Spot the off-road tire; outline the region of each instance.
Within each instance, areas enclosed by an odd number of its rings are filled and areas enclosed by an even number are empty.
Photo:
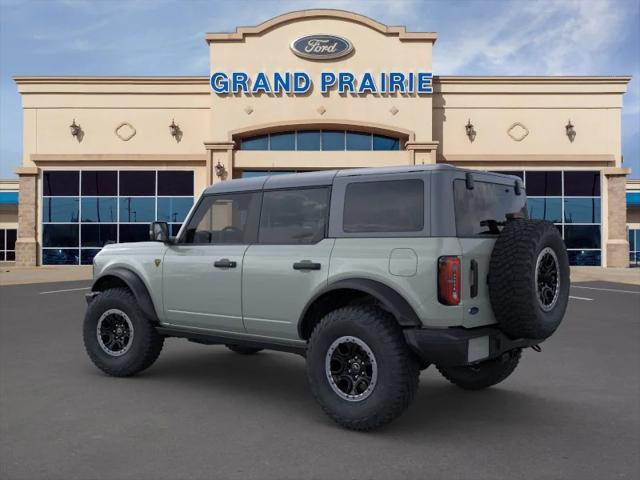
[[[352,430],[365,431],[377,428],[395,419],[409,406],[417,391],[419,380],[419,363],[406,344],[401,329],[391,314],[377,307],[356,305],[337,309],[331,312],[321,319],[312,332],[307,351],[307,375],[313,395],[327,415],[340,425]],[[349,401],[342,398],[332,389],[325,370],[326,355],[332,343],[343,336],[351,336],[360,339],[372,350],[377,366],[377,381],[369,396],[359,401]]]
[[[125,377],[134,375],[144,370],[152,365],[158,357],[163,347],[164,337],[156,332],[155,328],[140,309],[134,296],[128,289],[121,288],[107,289],[92,300],[88,307],[83,324],[83,336],[85,348],[92,362],[101,370],[109,375],[117,377]],[[98,341],[97,330],[99,319],[103,313],[111,309],[119,309],[128,316],[133,326],[133,339],[130,347],[123,355],[116,357],[110,355],[102,349]]]
[[[449,367],[441,367],[437,366],[438,371],[451,383],[461,388],[468,390],[478,390],[490,387],[503,381],[514,371],[518,364],[521,357],[521,350],[517,349],[509,352],[506,352],[497,358],[480,363],[476,365]]]
[[[231,351],[242,355],[252,355],[257,353],[263,350],[262,348],[257,348],[239,345],[229,344],[224,345]]]
[[[491,255],[488,281],[489,295],[494,314],[500,328],[508,337],[515,338],[546,339],[559,327],[567,307],[570,283],[568,255],[561,235],[553,224],[545,221],[518,219],[507,222],[496,242]],[[557,299],[548,312],[543,309],[538,298],[538,286],[536,282],[536,267],[538,258],[548,247],[556,255],[559,284]]]

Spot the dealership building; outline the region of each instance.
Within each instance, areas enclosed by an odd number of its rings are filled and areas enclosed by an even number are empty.
[[[629,76],[548,77],[512,76],[444,76],[432,71],[432,51],[438,35],[430,32],[411,32],[400,26],[387,26],[362,15],[338,10],[305,10],[282,15],[254,27],[238,27],[234,33],[206,33],[211,75],[199,77],[87,77],[15,76],[23,107],[23,152],[18,184],[0,184],[4,260],[15,259],[16,265],[88,264],[105,243],[146,240],[150,220],[168,221],[175,234],[193,203],[208,184],[235,178],[326,169],[444,163],[468,168],[513,173],[525,181],[531,217],[552,220],[563,234],[573,265],[629,266],[630,253],[626,206],[626,178],[630,171],[624,167],[621,152],[621,110]]]

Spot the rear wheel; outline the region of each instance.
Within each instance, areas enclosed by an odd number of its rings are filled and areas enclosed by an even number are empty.
[[[263,350],[262,348],[257,348],[231,344],[226,344],[225,346],[230,350],[233,352],[243,355],[250,355],[255,354]]]
[[[307,373],[313,395],[326,413],[336,422],[344,427],[355,430],[369,430],[382,426],[399,416],[409,405],[417,390],[419,378],[419,364],[407,346],[400,328],[391,314],[373,306],[351,306],[333,310],[322,319],[312,333],[307,352]]]
[[[438,371],[448,380],[452,383],[464,389],[471,390],[478,390],[490,387],[499,383],[506,379],[516,368],[521,357],[521,350],[517,349],[512,351],[504,353],[500,357],[474,365],[451,367],[437,367]]]
[[[105,290],[93,300],[88,307],[83,324],[83,337],[86,350],[93,363],[104,372],[110,375],[119,377],[130,376],[140,372],[153,364],[158,357],[163,346],[164,339],[141,311],[135,298],[129,290],[120,288]]]

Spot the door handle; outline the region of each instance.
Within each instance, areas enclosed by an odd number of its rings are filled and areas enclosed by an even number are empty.
[[[470,297],[473,298],[478,295],[478,262],[475,260],[471,260],[470,265]]]
[[[237,264],[236,261],[231,261],[227,258],[223,258],[214,262],[214,267],[219,268],[236,268]]]
[[[303,260],[299,262],[295,262],[293,265],[293,269],[296,270],[320,270],[321,268],[321,264],[319,263],[312,262],[309,260]]]

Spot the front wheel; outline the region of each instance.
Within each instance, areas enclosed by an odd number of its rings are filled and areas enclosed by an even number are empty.
[[[158,357],[163,346],[164,338],[158,334],[155,328],[144,315],[132,293],[128,289],[116,288],[104,291],[93,300],[88,307],[84,320],[83,331],[84,345],[91,360],[102,371],[112,376],[121,377],[130,376],[140,372],[153,364]]]
[[[395,419],[407,408],[417,391],[419,379],[419,363],[407,346],[400,328],[391,314],[373,306],[352,306],[333,310],[322,319],[312,333],[307,352],[307,373],[313,395],[323,409],[335,422],[348,429],[364,431],[379,427]]]
[[[516,368],[521,357],[521,349],[517,349],[509,352],[506,352],[497,358],[485,361],[475,365],[451,367],[437,367],[438,371],[448,380],[461,388],[469,390],[478,390],[490,387],[499,383],[506,379]]]

